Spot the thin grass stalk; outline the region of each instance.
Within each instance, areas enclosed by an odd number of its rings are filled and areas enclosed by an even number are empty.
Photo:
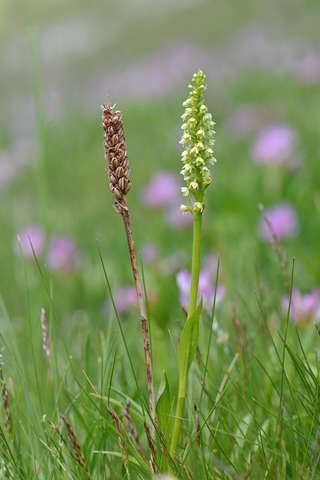
[[[58,425],[55,425],[47,419],[45,415],[44,416],[42,420],[43,421],[48,421],[50,425],[54,428],[52,435],[51,433],[51,438],[52,440],[56,433],[60,433],[59,428],[61,421],[62,423],[62,418],[60,418],[57,424]],[[40,471],[43,460],[47,452],[46,450],[42,455],[39,461],[39,462],[34,478],[33,476],[33,480],[35,480],[38,475]],[[80,391],[72,401],[67,407],[63,415],[66,416],[68,412],[71,408],[80,395]],[[46,445],[43,441],[39,438],[40,441]],[[50,452],[52,453],[49,447],[47,447]]]
[[[66,427],[67,431],[67,435],[70,443],[73,449],[76,461],[79,465],[84,474],[86,480],[90,480],[90,478],[88,470],[86,466],[85,459],[85,458],[82,452],[76,436],[69,422],[68,422],[63,414],[60,414],[61,417]]]
[[[66,344],[58,318],[54,305],[53,300],[52,291],[50,291],[47,281],[40,266],[39,262],[30,239],[29,240],[30,244],[36,264],[38,269],[45,288],[49,300],[53,315],[53,317],[55,321],[58,328],[59,333],[65,350],[66,356],[68,360],[68,366],[69,364],[73,374],[74,376],[75,374],[73,364],[71,360],[72,358],[68,350],[67,344]],[[57,373],[58,372],[58,368],[56,368]],[[20,248],[21,250],[21,246],[20,244]],[[57,357],[56,354],[55,357]]]
[[[147,438],[149,448],[151,455],[151,459],[150,463],[151,467],[153,473],[156,474],[158,473],[156,463],[156,452],[153,440],[151,437],[150,430],[147,425],[146,422],[144,422],[144,426]]]
[[[137,432],[134,426],[132,418],[130,414],[130,402],[128,398],[126,405],[126,407],[123,411],[124,418],[126,419],[129,430],[137,445],[137,447],[141,456],[147,461],[147,458],[146,453],[142,445]]]
[[[290,287],[288,275],[287,271],[288,263],[288,257],[284,256],[278,240],[273,227],[268,216],[265,212],[263,205],[259,203],[259,209],[261,213],[263,219],[266,223],[268,228],[271,235],[272,243],[273,248],[277,256],[284,281],[285,287],[288,290]]]
[[[280,442],[282,432],[281,427],[282,423],[281,420],[283,405],[283,396],[284,380],[285,372],[284,367],[286,350],[287,336],[289,324],[290,311],[291,307],[292,297],[293,279],[294,273],[294,259],[293,259],[291,276],[289,296],[289,302],[287,314],[286,319],[285,329],[283,343],[283,348],[281,362],[281,370],[280,393],[280,398],[278,416],[278,420],[280,428],[280,436],[279,440]]]
[[[204,372],[203,376],[201,394],[200,392],[199,406],[201,403],[202,398],[203,394],[203,390],[205,385],[206,376],[208,369],[209,357],[211,344],[213,328],[213,324],[215,311],[216,303],[216,295],[217,291],[219,274],[220,262],[220,254],[218,257],[218,261],[216,274],[216,278],[214,296],[212,310],[210,328],[209,338],[206,357]]]
[[[154,395],[153,378],[150,345],[148,326],[147,315],[142,287],[138,270],[137,260],[134,247],[132,232],[130,227],[129,212],[124,200],[124,204],[121,204],[121,213],[125,228],[127,239],[131,262],[134,279],[137,295],[140,313],[140,317],[142,328],[146,368],[148,387],[149,404],[150,420],[151,418],[150,427],[150,433],[153,440],[155,439],[155,429],[154,425],[155,421],[155,404]]]
[[[108,276],[105,267],[104,263],[98,242],[97,240],[97,246],[100,259],[103,270],[107,285],[111,300],[115,313],[118,325],[123,342],[125,347],[126,353],[127,356],[129,361],[133,376],[136,386],[139,397],[141,397],[140,392],[140,390],[138,382],[134,368],[131,356],[129,350],[128,345],[126,341],[124,333],[115,304]]]
[[[38,397],[40,411],[43,411],[42,400],[40,392],[40,385],[39,381],[38,372],[35,356],[33,340],[32,328],[30,311],[29,296],[27,278],[27,271],[25,261],[23,254],[21,243],[19,235],[17,235],[23,266],[24,276],[25,289],[26,301],[27,316],[29,335],[31,353],[34,371],[35,378]],[[28,239],[33,251],[33,245],[29,236]]]
[[[84,371],[82,371],[85,377],[95,393],[97,397],[101,399],[106,406],[109,413],[113,419],[116,418],[118,423],[121,427],[124,435],[125,435],[127,440],[131,446],[137,457],[140,461],[140,465],[144,470],[147,475],[150,475],[150,466],[141,455],[134,445],[129,436],[123,424],[112,408],[110,406],[105,399],[97,390],[92,383]],[[98,409],[102,417],[104,417],[103,413],[96,405],[93,401],[91,397],[84,389],[79,382],[77,382],[82,389],[83,392],[87,397]]]

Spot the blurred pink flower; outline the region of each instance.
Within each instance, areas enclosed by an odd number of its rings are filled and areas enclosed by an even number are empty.
[[[73,238],[69,236],[53,236],[50,241],[48,248],[48,252],[46,262],[49,270],[54,271],[63,270],[61,271],[67,272],[74,269],[78,267],[80,262],[79,253],[77,249],[76,244]]]
[[[154,262],[157,260],[159,253],[157,245],[153,243],[147,243],[142,246],[141,251],[141,255],[142,259],[145,264],[149,264]]]
[[[183,215],[181,209],[180,210],[181,203],[183,200],[181,197],[181,201],[176,203],[176,204],[171,206],[169,210],[166,213],[166,217],[168,224],[172,227],[176,229],[181,229],[189,227],[193,225],[193,217],[191,213],[189,212]]]
[[[320,82],[320,55],[314,51],[310,50],[311,51],[306,52],[303,56],[298,59],[296,59],[293,66],[293,70],[296,75],[301,82],[305,84],[312,85]]]
[[[179,85],[197,69],[199,64],[205,64],[208,56],[205,52],[203,47],[184,43],[175,43],[166,44],[160,51],[154,51],[150,54],[141,58],[141,60],[136,60],[131,64],[121,64],[121,67],[107,73],[103,72],[103,84],[108,86],[108,91],[115,97],[127,95],[130,98],[144,98],[161,99],[168,96]],[[95,81],[95,90],[96,88],[98,77]]]
[[[298,288],[293,288],[292,292],[292,296],[290,310],[290,318],[294,321],[302,324],[304,323],[308,323],[312,320],[320,320],[320,291],[317,287],[313,289],[310,294],[302,295]],[[288,311],[289,303],[289,296],[282,297],[282,307],[285,313]]]
[[[265,165],[270,164],[277,164],[279,165],[297,163],[295,157],[298,140],[298,134],[292,127],[284,123],[273,123],[260,131],[253,144],[250,152],[253,159],[256,163]]]
[[[45,244],[45,232],[43,228],[39,225],[34,223],[26,226],[19,231],[19,235],[22,249],[23,255],[25,259],[34,259],[34,255],[32,250],[32,246],[33,247],[36,257],[39,258],[43,251]],[[20,254],[20,250],[19,245],[17,239],[15,241],[15,249],[16,253]],[[30,241],[32,245],[31,248]]]
[[[0,191],[10,186],[10,185],[18,174],[22,169],[22,168],[29,160],[32,152],[34,152],[34,142],[29,135],[28,139],[22,138],[24,137],[20,135],[17,140],[16,144],[12,145],[10,149],[0,150]],[[18,125],[19,132],[21,133]]]
[[[215,290],[210,273],[205,269],[200,270],[199,281],[199,286],[198,301],[200,300],[200,296],[203,295],[203,308],[208,311],[212,311]],[[188,310],[189,297],[190,293],[191,281],[191,274],[187,270],[183,269],[178,272],[176,279],[179,290],[180,302],[182,306],[185,310]],[[224,296],[225,292],[225,288],[223,284],[218,284],[217,288],[216,297],[216,306],[220,303]]]
[[[127,286],[121,286],[116,288],[112,290],[113,297],[117,312],[119,316],[129,313],[134,309],[135,311],[138,307],[138,303],[136,290],[134,286],[125,287]],[[155,305],[157,301],[157,296],[156,292],[147,290],[148,307],[152,310]],[[113,310],[113,307],[111,299],[108,300],[107,305],[109,309]]]
[[[117,288],[113,290],[113,297],[118,315],[120,316],[124,314],[129,312],[133,308],[137,308],[138,304],[137,299],[136,289],[132,286],[128,287],[122,287]],[[111,300],[109,303],[111,304]]]
[[[284,240],[292,237],[296,235],[298,230],[299,225],[297,215],[295,211],[290,203],[283,203],[277,205],[270,209],[265,211],[265,214],[271,224],[272,230],[275,236],[278,241]],[[268,225],[266,221],[262,217],[259,226],[259,233],[262,239],[269,242],[273,242],[272,234]]]
[[[176,176],[171,173],[167,171],[159,171],[153,175],[148,186],[142,188],[140,196],[142,201],[147,207],[152,208],[160,208],[165,207],[171,204],[178,196],[180,192],[180,185],[179,180]]]
[[[13,164],[12,160],[8,157],[7,160],[1,152],[0,154],[0,191],[4,189],[9,186],[15,177],[17,172],[17,166]]]
[[[212,252],[205,254],[203,258],[203,262],[202,262],[206,269],[210,274],[212,279],[215,281],[216,276],[217,272],[218,262],[218,255],[215,253]],[[221,274],[222,270],[221,262],[220,261],[219,270],[219,274]]]
[[[225,127],[228,132],[232,135],[237,138],[241,138],[258,129],[263,121],[263,112],[258,110],[259,109],[251,105],[247,105],[238,108],[229,115],[225,121]]]

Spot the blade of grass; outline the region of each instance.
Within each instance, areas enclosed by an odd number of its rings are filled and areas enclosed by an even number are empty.
[[[215,311],[216,301],[216,295],[218,283],[219,270],[220,264],[220,255],[219,253],[218,258],[217,269],[216,274],[215,289],[213,303],[211,318],[210,329],[209,334],[209,338],[206,356],[204,372],[203,377],[202,388],[200,394],[199,405],[201,405],[201,402],[203,394],[203,390],[205,385],[206,375],[208,368],[209,357],[211,344],[213,328],[214,315]]]
[[[131,357],[120,320],[117,311],[109,280],[105,267],[98,242],[97,240],[96,242],[100,259],[104,274],[108,289],[113,307],[116,316],[117,322],[121,335],[125,348],[126,352],[130,365],[133,376],[136,386],[139,397],[141,397],[141,394],[136,375]]]

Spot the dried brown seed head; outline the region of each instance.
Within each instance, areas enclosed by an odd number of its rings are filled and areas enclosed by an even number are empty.
[[[126,144],[125,143],[123,122],[122,121],[122,113],[118,110],[113,113],[113,108],[109,104],[105,105],[102,105],[102,128],[104,131],[104,135],[105,141],[103,142],[105,153],[104,157],[108,162],[108,169],[107,169],[110,182],[109,186],[113,195],[118,202],[122,201],[131,188],[132,185],[130,180],[128,179],[129,173]]]

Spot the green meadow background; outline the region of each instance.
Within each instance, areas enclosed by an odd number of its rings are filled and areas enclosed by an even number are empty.
[[[183,320],[176,281],[177,271],[191,266],[192,227],[179,228],[169,223],[166,209],[152,209],[141,198],[141,190],[158,170],[166,170],[179,177],[181,166],[181,115],[192,76],[200,67],[207,76],[206,104],[216,123],[215,165],[212,170],[213,182],[208,191],[202,238],[203,254],[220,254],[220,280],[225,286],[225,295],[217,311],[217,319],[227,338],[233,343],[232,305],[247,324],[247,333],[252,342],[257,334],[260,315],[255,294],[263,293],[263,302],[275,332],[283,327],[286,315],[281,308],[281,297],[286,294],[281,269],[272,246],[260,238],[258,227],[261,217],[258,205],[263,204],[266,209],[282,202],[290,202],[297,213],[299,224],[298,234],[282,243],[290,277],[293,256],[295,260],[293,284],[305,294],[320,286],[320,135],[320,75],[319,2],[294,0],[244,1],[141,0],[97,1],[2,0],[0,6],[0,293],[9,315],[26,366],[31,365],[27,318],[29,310],[36,352],[41,356],[42,340],[40,310],[45,308],[49,325],[54,323],[51,304],[45,286],[47,281],[59,325],[77,369],[83,368],[85,344],[93,359],[89,371],[95,381],[101,339],[115,322],[97,248],[98,242],[112,289],[134,285],[121,217],[114,210],[103,155],[100,105],[109,99],[122,111],[133,187],[127,198],[137,253],[148,243],[158,248],[158,259],[144,266],[145,281],[149,292],[153,345],[162,345],[156,354],[155,381],[159,385],[162,368],[170,368],[173,356],[167,356],[168,330],[179,331],[177,319]],[[289,124],[298,134],[296,153],[299,165],[291,169],[258,165],[253,160],[250,150],[260,129],[275,122]],[[79,260],[75,269],[51,271],[46,267],[46,253],[52,235],[69,236],[74,240]],[[45,232],[46,244],[38,260],[25,259],[26,279],[21,254],[17,251],[16,234],[29,224],[38,224]],[[141,337],[138,311],[134,308],[121,316],[130,348],[135,348],[136,339]],[[300,331],[307,352],[319,347],[319,338],[312,322]],[[141,378],[144,378],[142,341],[137,355]],[[240,110],[245,118],[237,123],[233,115]],[[5,346],[0,344],[6,362]]]

